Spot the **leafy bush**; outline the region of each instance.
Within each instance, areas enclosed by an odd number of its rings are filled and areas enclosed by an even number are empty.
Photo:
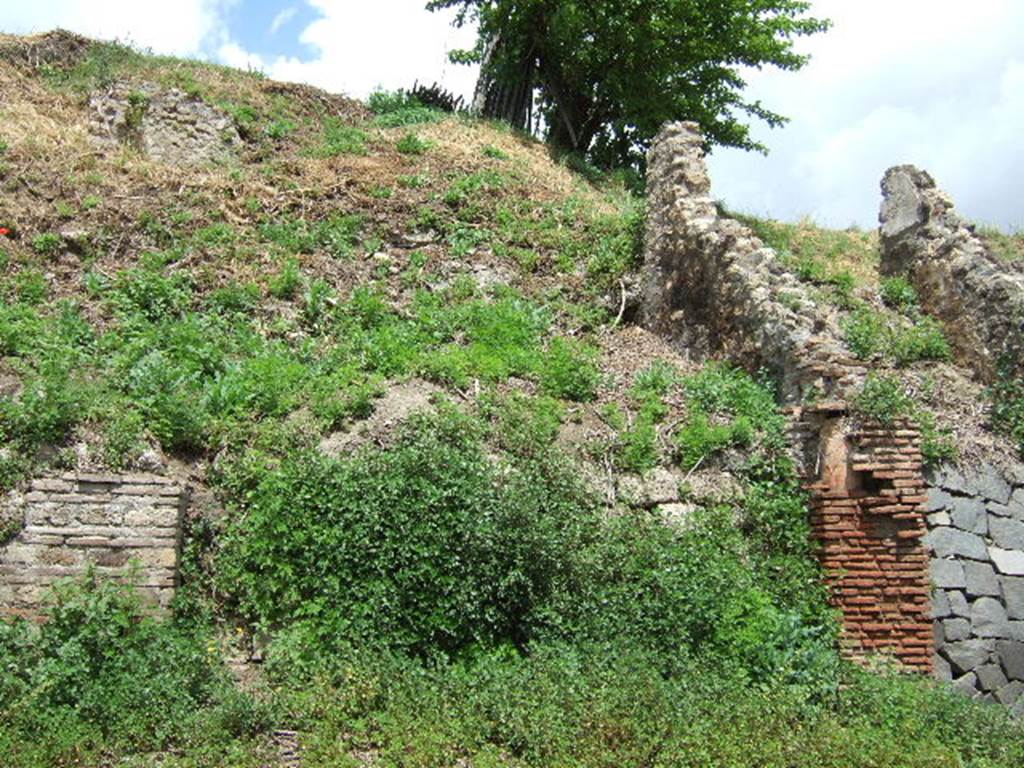
[[[885,424],[890,424],[900,419],[912,417],[915,407],[914,400],[905,390],[901,381],[896,377],[872,373],[868,377],[861,391],[854,400],[854,406],[857,413],[866,418]]]
[[[590,401],[594,398],[601,376],[598,361],[598,349],[573,339],[559,337],[552,340],[540,362],[539,379],[543,391],[550,395],[580,402]]]
[[[323,157],[333,157],[341,155],[367,155],[368,151],[366,144],[369,138],[366,132],[355,127],[348,125],[336,118],[325,118],[323,125],[323,136],[322,143],[314,151],[315,155]]]
[[[888,329],[883,318],[875,311],[865,306],[855,311],[841,323],[846,343],[854,354],[861,359],[869,360],[881,354],[886,349]]]
[[[423,655],[458,652],[476,643],[505,640],[522,643],[528,638],[530,613],[551,587],[549,578],[559,570],[563,551],[573,548],[587,506],[567,478],[526,462],[501,472],[484,457],[476,424],[449,411],[437,420],[417,423],[395,448],[340,463],[310,456],[292,461],[260,483],[242,523],[233,527],[224,545],[220,566],[222,583],[248,618],[270,626],[287,621],[311,622],[322,634],[323,642],[361,641],[388,645]]]
[[[1011,359],[1008,357],[1000,362],[999,375],[989,394],[992,404],[992,423],[1018,444],[1020,452],[1024,456],[1024,377],[1015,373]]]
[[[377,116],[374,121],[376,125],[386,128],[398,127],[437,122],[445,118],[445,114],[439,110],[424,106],[420,101],[413,96],[403,91],[389,91],[377,90],[370,94],[368,105]]]
[[[396,144],[397,151],[403,154],[416,155],[420,155],[425,154],[432,145],[429,141],[422,139],[413,133],[406,133]]]
[[[53,233],[43,233],[34,237],[31,242],[32,249],[41,256],[52,257],[57,255],[63,247],[63,240],[60,235]]]
[[[49,620],[38,626],[26,622],[0,623],[0,746],[8,766],[67,765],[100,762],[102,753],[159,751],[203,742],[216,751],[219,742],[229,742],[265,727],[266,718],[254,701],[234,690],[229,673],[218,660],[208,638],[184,628],[146,616],[130,589],[90,575],[81,583],[57,586]]]
[[[891,352],[898,365],[903,365],[922,360],[948,360],[951,356],[951,350],[941,325],[931,317],[922,317],[913,325],[905,328],[894,334]]]
[[[916,290],[906,278],[897,276],[883,280],[881,284],[881,295],[883,300],[887,305],[908,314],[917,308],[918,296]]]

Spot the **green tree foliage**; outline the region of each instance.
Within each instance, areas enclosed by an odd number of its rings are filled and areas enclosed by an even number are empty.
[[[486,116],[509,119],[519,128],[529,128],[530,105],[520,94],[536,89],[538,106],[548,128],[548,139],[560,150],[586,154],[602,165],[642,165],[642,154],[661,125],[669,120],[690,119],[700,123],[710,143],[764,150],[750,135],[745,118],[759,118],[774,127],[783,124],[786,118],[743,96],[743,67],[773,66],[786,70],[798,70],[809,60],[792,49],[796,38],[827,30],[828,21],[804,16],[811,4],[802,0],[591,0],[430,0],[429,10],[458,7],[457,25],[472,19],[480,24],[477,49],[453,54],[454,60],[483,62],[477,100]]]

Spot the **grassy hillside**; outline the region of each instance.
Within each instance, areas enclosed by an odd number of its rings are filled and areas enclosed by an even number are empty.
[[[126,590],[91,580],[59,590],[47,624],[0,623],[0,764],[9,765],[274,765],[296,732],[304,766],[1021,765],[1024,735],[1002,710],[966,702],[921,680],[851,669],[836,655],[836,621],[827,606],[771,383],[722,365],[691,362],[628,322],[644,202],[612,176],[577,173],[552,161],[542,145],[497,126],[426,109],[397,94],[377,94],[369,105],[196,62],[147,57],[122,47],[64,41],[45,65],[29,70],[17,63],[27,41],[0,37],[0,347],[0,485],[15,490],[33,473],[70,468],[160,468],[194,487],[184,538],[182,585],[173,617],[149,618]],[[96,149],[86,132],[87,95],[116,81],[178,88],[231,114],[245,146],[236,163],[189,169],[149,161],[132,149]],[[760,222],[763,236],[779,248],[852,318],[873,290],[871,238]],[[944,353],[932,330],[907,305],[878,336],[878,351],[899,365]],[[624,493],[657,469],[686,503],[671,512]],[[896,340],[920,326],[925,342]]]

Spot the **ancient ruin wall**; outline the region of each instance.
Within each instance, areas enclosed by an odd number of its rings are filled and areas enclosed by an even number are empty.
[[[1004,455],[992,457],[1000,465],[942,467],[928,474],[927,540],[931,562],[937,674],[967,695],[997,701],[1024,715],[1024,466],[1015,460],[1009,445]],[[882,268],[886,274],[907,276],[918,292],[924,308],[942,321],[960,360],[983,381],[992,381],[1004,361],[1024,375],[1024,273],[991,254],[972,226],[959,216],[950,197],[938,189],[930,174],[911,166],[898,166],[887,171],[882,182],[881,228]]]
[[[1010,354],[1018,373],[1024,373],[1024,275],[988,252],[985,243],[956,211],[951,199],[938,188],[930,175],[912,166],[906,165],[889,169],[881,182],[883,201],[880,212],[881,268],[884,274],[907,276],[918,291],[923,308],[942,322],[959,359],[990,382],[1003,358]]]
[[[878,652],[889,654],[913,669],[931,670],[933,651],[923,507],[925,486],[917,433],[902,427],[861,426],[849,417],[847,401],[859,389],[867,370],[847,352],[832,311],[815,303],[804,287],[778,264],[774,254],[739,222],[720,216],[712,199],[703,153],[703,140],[693,123],[668,124],[657,137],[648,158],[649,213],[645,247],[645,325],[695,355],[727,357],[748,368],[767,367],[775,372],[792,413],[792,434],[800,466],[812,496],[812,517],[834,603],[844,616],[844,649],[855,657]]]
[[[815,303],[804,285],[780,266],[773,253],[746,227],[732,219],[720,216],[713,199],[703,151],[703,139],[695,123],[666,124],[656,139],[648,156],[648,222],[645,242],[643,324],[664,337],[675,341],[692,354],[726,356],[752,368],[769,367],[783,384],[785,400],[797,403],[810,396],[828,399],[849,391],[864,377],[865,369],[843,347],[833,313]]]
[[[812,494],[811,524],[821,546],[820,557],[834,603],[842,611],[844,648],[855,657],[879,652],[900,661],[906,667],[926,671],[931,670],[933,651],[929,580],[927,574],[928,555],[922,540],[926,531],[921,505],[926,500],[919,432],[905,424],[893,426],[832,421],[824,432],[825,460],[821,478],[809,486]]]
[[[935,627],[937,677],[952,682],[963,693],[1013,707],[1015,712],[1024,715],[1024,464],[1010,463],[1003,469],[990,465],[971,468],[944,467],[929,473],[928,524]]]
[[[181,488],[166,478],[149,475],[115,475],[69,474],[33,480],[27,493],[9,497],[8,504],[20,518],[20,531],[0,549],[0,615],[41,616],[45,611],[46,593],[57,579],[82,576],[91,566],[98,574],[124,578],[132,572],[142,597],[155,606],[166,608],[174,594],[179,554],[179,532],[184,496]]]

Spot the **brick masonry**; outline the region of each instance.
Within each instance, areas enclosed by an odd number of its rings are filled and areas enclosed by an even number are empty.
[[[150,475],[65,474],[60,476],[34,479],[27,492],[12,503],[23,519],[20,533],[0,548],[0,614],[38,617],[44,613],[46,592],[56,579],[81,576],[91,566],[100,574],[124,579],[133,567],[138,569],[135,583],[146,601],[165,609],[174,595],[180,547],[180,524],[185,496],[182,489],[168,478]]]
[[[840,415],[821,423],[822,447],[819,478],[807,485],[811,495],[811,522],[820,547],[819,555],[835,606],[843,616],[843,652],[857,660],[877,653],[890,656],[908,668],[926,673],[932,670],[933,638],[926,548],[923,543],[926,531],[922,507],[927,498],[918,433],[904,425],[891,426],[849,423]]]

